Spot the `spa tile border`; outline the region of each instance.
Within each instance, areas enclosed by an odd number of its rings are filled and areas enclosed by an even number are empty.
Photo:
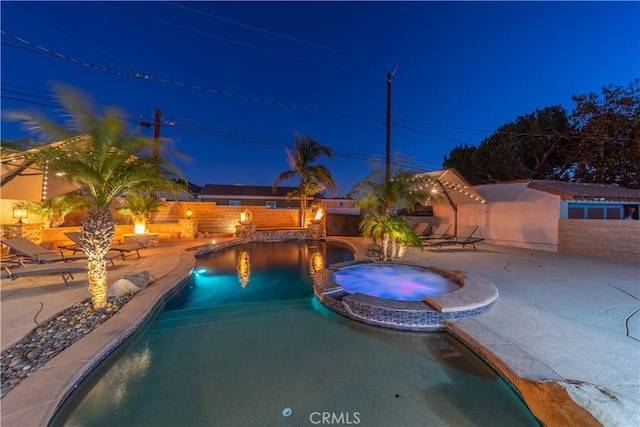
[[[366,324],[392,329],[410,331],[435,331],[446,330],[445,321],[472,317],[485,312],[490,309],[498,296],[497,288],[489,281],[479,276],[466,273],[454,272],[433,267],[412,266],[431,270],[448,276],[456,280],[461,284],[461,288],[451,293],[424,298],[424,301],[398,301],[356,293],[350,294],[333,280],[333,272],[353,265],[371,263],[371,261],[355,261],[334,264],[317,273],[314,279],[314,294],[322,304],[341,315]],[[410,265],[396,262],[384,262],[391,265]]]

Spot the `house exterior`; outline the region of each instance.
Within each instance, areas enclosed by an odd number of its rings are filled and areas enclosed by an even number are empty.
[[[479,234],[491,243],[527,248],[574,253],[628,261],[640,261],[640,223],[637,219],[640,205],[640,191],[611,185],[562,182],[541,180],[528,180],[476,186],[472,188],[488,202],[482,205],[460,205],[458,209],[458,224],[479,224]],[[453,222],[453,214],[447,205],[435,205],[435,212],[438,222]]]
[[[638,220],[638,209],[640,205],[640,190],[629,189],[615,185],[611,185],[588,183],[577,183],[554,181],[531,180],[528,185],[529,188],[555,195],[560,197],[560,219],[631,219]]]
[[[213,202],[218,205],[235,206],[264,206],[268,208],[300,208],[300,197],[295,197],[288,200],[287,194],[298,189],[295,187],[280,187],[274,192],[271,186],[243,185],[206,184],[197,194],[197,199],[207,202]]]

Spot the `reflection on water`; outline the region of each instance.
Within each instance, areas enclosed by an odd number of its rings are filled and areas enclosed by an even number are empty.
[[[238,257],[237,266],[238,278],[242,288],[245,288],[249,282],[251,269],[250,264],[250,260],[248,251],[241,251]]]
[[[317,248],[314,248],[311,256],[309,260],[309,272],[311,277],[314,277],[317,273],[325,268],[325,259],[324,254],[320,252]]]
[[[125,358],[121,358],[115,363],[111,369],[106,372],[101,381],[97,382],[93,389],[83,397],[83,404],[88,408],[87,412],[92,414],[91,419],[100,419],[108,414],[104,413],[106,407],[111,411],[116,410],[126,403],[130,391],[134,384],[142,380],[148,373],[152,360],[151,355],[152,353],[147,344],[142,347]],[[87,421],[86,412],[81,418],[76,413],[69,418],[68,425],[86,425]]]
[[[343,246],[321,241],[292,241],[288,242],[254,242],[250,244],[233,246],[199,257],[196,262],[195,271],[190,280],[180,293],[166,304],[165,311],[217,306],[253,302],[281,300],[311,297],[313,293],[312,277],[327,265],[353,260],[353,253]]]

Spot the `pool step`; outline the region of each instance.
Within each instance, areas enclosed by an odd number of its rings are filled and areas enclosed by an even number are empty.
[[[158,318],[149,329],[149,331],[159,331],[208,325],[219,323],[235,322],[259,318],[287,315],[314,310],[311,297],[302,299],[284,300],[222,306],[170,311],[162,314]]]
[[[333,292],[329,293],[325,293],[325,297],[327,297],[339,302],[341,302],[344,297],[351,294],[343,290]]]

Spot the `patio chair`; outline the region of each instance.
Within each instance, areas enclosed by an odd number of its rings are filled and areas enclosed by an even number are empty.
[[[88,268],[84,265],[79,263],[66,263],[55,263],[32,265],[16,268],[10,268],[6,265],[4,268],[8,275],[8,276],[12,281],[20,277],[58,273],[60,274],[66,286],[69,285],[68,280],[73,278],[72,272],[86,272]]]
[[[477,249],[475,243],[485,240],[484,238],[474,237],[474,235],[480,226],[474,225],[464,225],[459,227],[457,234],[455,237],[447,239],[442,239],[428,240],[424,242],[430,249],[435,246],[440,248],[443,246],[460,244],[463,248],[470,244],[476,251]]]
[[[418,223],[414,229],[414,231],[419,237],[423,237],[423,236],[427,230],[428,229],[430,228],[430,223],[426,223],[422,222],[424,223]]]
[[[125,253],[135,252],[139,260],[140,256],[139,250],[145,247],[138,245],[124,245],[118,244],[110,246],[110,250],[117,251],[121,254],[124,260]],[[82,251],[80,244],[80,232],[65,232],[64,234],[71,240],[74,242],[74,245],[68,245],[62,246],[64,249],[73,251],[74,254],[79,251]]]
[[[8,239],[2,240],[2,244],[6,245],[15,253],[24,259],[40,264],[63,261],[66,262],[77,260],[86,259],[86,255],[82,254],[75,255],[66,255],[61,251],[58,252],[49,250],[23,237],[15,237]],[[107,254],[104,259],[111,262],[115,266],[113,259],[121,254]]]
[[[425,241],[437,239],[449,239],[453,237],[453,236],[447,234],[451,226],[451,224],[444,223],[442,224],[441,224],[434,230],[430,236],[425,236],[420,238],[424,241]]]

